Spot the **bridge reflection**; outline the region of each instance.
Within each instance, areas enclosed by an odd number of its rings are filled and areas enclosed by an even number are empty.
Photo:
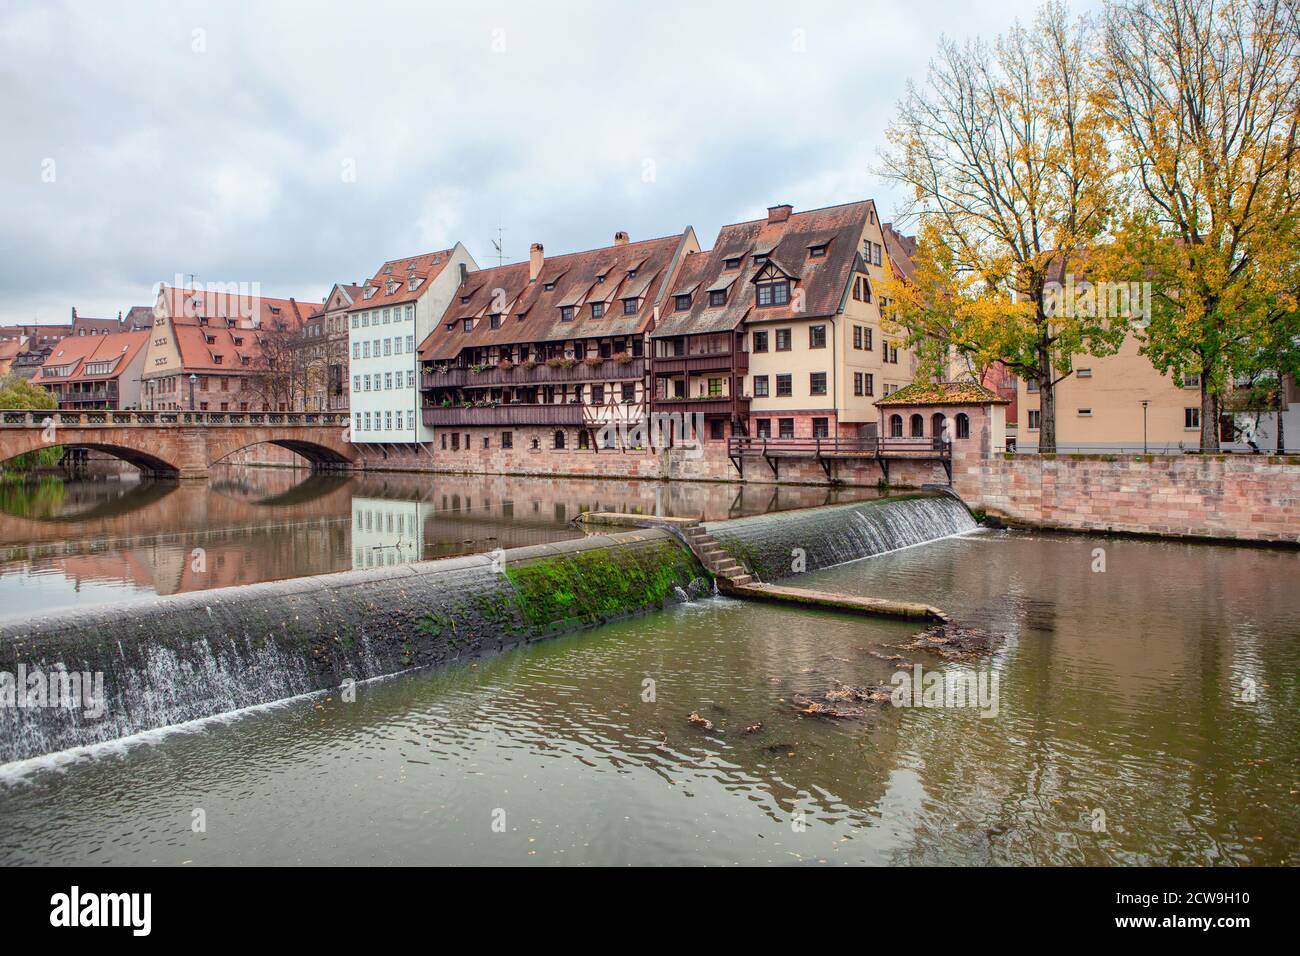
[[[523,477],[402,474],[331,476],[290,469],[241,467],[215,470],[209,479],[197,481],[48,481],[0,486],[0,613],[18,613],[146,593],[167,594],[524,546],[582,536],[570,521],[580,513],[595,510],[701,516],[709,520],[873,496],[872,490],[583,480],[555,481]]]

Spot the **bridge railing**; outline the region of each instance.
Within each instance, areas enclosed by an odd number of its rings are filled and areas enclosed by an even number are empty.
[[[44,410],[0,410],[0,428],[42,428],[52,421],[55,425],[85,427],[150,427],[241,426],[254,427],[277,426],[347,426],[351,420],[347,412],[251,412],[104,410],[75,411],[48,409]]]

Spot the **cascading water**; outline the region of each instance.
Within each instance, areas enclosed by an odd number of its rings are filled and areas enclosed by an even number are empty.
[[[949,494],[889,499],[765,515],[708,525],[710,531],[722,546],[767,582],[803,571],[813,571],[976,529],[976,521],[962,502]]]

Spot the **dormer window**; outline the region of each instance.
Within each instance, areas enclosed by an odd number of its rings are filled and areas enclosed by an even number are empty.
[[[756,265],[762,265],[767,263],[768,259],[768,254],[755,254],[752,259]]]
[[[377,291],[377,287],[367,286],[363,291],[364,298],[369,299],[375,295]]]
[[[544,291],[553,291],[555,288],[555,282],[548,282],[543,285]]]
[[[384,275],[391,275],[393,271],[393,267],[390,265],[384,269]]]
[[[827,244],[820,244],[818,245],[814,245],[809,248],[809,257],[814,258],[825,257],[827,250]]]
[[[680,294],[675,296],[675,311],[685,311],[690,309],[692,297],[690,293]]]
[[[728,270],[738,269],[740,265],[740,259],[737,257],[732,257],[724,259],[724,268]]]
[[[209,336],[205,336],[205,340],[206,344],[210,345],[215,344],[216,340],[214,336],[207,335]]]
[[[471,318],[465,318],[462,322],[463,331],[467,333],[472,331],[474,326],[474,320]]]
[[[790,298],[790,284],[788,280],[761,282],[756,285],[757,303],[759,307],[781,306],[787,304]]]
[[[491,329],[499,329],[501,324],[501,314],[492,314],[489,316],[490,326]]]
[[[605,303],[602,301],[591,303],[591,317],[594,319],[598,319],[603,317],[605,313]]]
[[[623,299],[623,315],[634,315],[638,309],[638,300],[634,298]]]
[[[470,300],[471,296],[465,295],[460,298],[460,302],[463,306],[463,304],[468,304]]]
[[[627,270],[627,278],[634,278],[637,273],[637,268],[632,268]]]
[[[709,292],[709,305],[712,307],[718,307],[724,305],[726,301],[726,290],[713,290]]]
[[[571,321],[574,317],[574,306],[563,306],[561,309],[561,321]]]

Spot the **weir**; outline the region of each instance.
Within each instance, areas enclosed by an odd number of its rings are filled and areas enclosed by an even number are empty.
[[[0,764],[95,743],[421,667],[437,666],[664,607],[712,592],[712,585],[679,529],[652,528],[474,556],[346,572],[59,611],[38,618],[0,620]],[[792,551],[803,550],[808,571],[973,529],[975,522],[960,502],[948,497],[887,500],[766,515],[706,525],[722,547],[768,581],[789,575]],[[54,687],[61,673],[93,676],[81,683],[102,688],[102,700],[58,700],[46,693],[44,706],[22,706],[37,689]]]

